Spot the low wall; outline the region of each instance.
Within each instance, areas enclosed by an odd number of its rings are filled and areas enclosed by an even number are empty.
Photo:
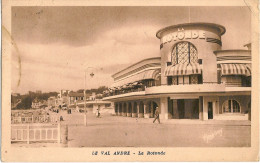
[[[227,114],[223,114],[215,115],[214,119],[217,120],[248,120],[248,114],[231,114],[225,113]]]

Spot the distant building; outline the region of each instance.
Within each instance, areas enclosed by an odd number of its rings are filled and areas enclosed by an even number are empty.
[[[69,100],[67,101],[69,101],[69,105],[71,105],[75,104],[84,100],[84,93],[70,92],[68,95]]]
[[[59,98],[63,98],[61,97],[66,96],[66,98],[71,91],[69,90],[61,90],[58,95]]]
[[[102,99],[103,98],[103,94],[99,93],[100,94],[96,94],[96,99]]]
[[[39,109],[42,104],[43,103],[39,100],[37,99],[39,98],[35,98],[32,102],[32,103],[31,107],[34,109]]]
[[[114,108],[114,103],[109,101],[105,101],[98,99],[94,100],[86,101],[86,108],[88,111],[92,111],[93,113],[97,113],[99,111],[101,113],[106,113],[115,114],[115,112],[113,108]],[[84,101],[77,103],[77,106],[82,109],[84,109]]]
[[[96,93],[94,92],[92,92],[91,96],[88,97],[88,100],[93,101],[96,99]]]
[[[55,107],[56,105],[56,97],[54,96],[52,96],[48,98],[48,107]]]
[[[54,104],[58,107],[61,107],[65,105],[68,105],[69,103],[69,101],[68,94],[72,91],[68,90],[61,90],[59,93],[57,98],[56,99],[56,104]]]

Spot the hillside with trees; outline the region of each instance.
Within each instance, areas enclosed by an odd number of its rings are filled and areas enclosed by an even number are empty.
[[[44,101],[48,100],[49,97],[53,96],[57,97],[58,93],[57,92],[39,93],[29,91],[29,93],[22,95],[18,94],[14,96],[15,95],[11,95],[11,100],[12,106],[16,106],[11,108],[14,109],[30,109],[32,104],[32,101],[36,98],[41,101],[46,100]],[[97,94],[102,94],[104,90],[106,90],[109,88],[105,86],[100,86],[99,88],[95,89],[87,89],[86,92],[88,94],[92,94],[90,93],[95,92]],[[79,93],[83,93],[84,91],[84,89],[80,89],[76,91]],[[99,97],[102,98],[102,97],[103,96]]]
[[[23,95],[19,95],[15,96],[11,95],[11,103],[13,104],[17,102],[19,99],[20,101],[16,106],[15,108],[11,108],[14,109],[30,109],[32,104],[32,101],[36,98],[37,98],[42,101],[44,100],[48,100],[49,97],[53,96],[57,96],[58,94],[57,92],[41,93],[30,92],[27,94]]]

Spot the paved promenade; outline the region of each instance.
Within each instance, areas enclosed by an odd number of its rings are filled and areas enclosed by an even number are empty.
[[[96,118],[93,113],[87,113],[87,126],[83,126],[84,114],[75,112],[68,114],[64,111],[63,111],[58,114],[63,116],[64,120],[61,125],[68,125],[68,147],[249,147],[251,140],[250,136],[251,128],[250,121],[219,121],[211,120],[207,121],[195,120],[177,120],[173,119],[164,121],[160,124],[157,122],[153,124],[153,119],[136,118],[106,115],[101,115],[101,118]],[[18,143],[12,145],[18,147],[55,147],[63,146],[63,144],[49,143],[33,143],[28,145]]]
[[[64,115],[65,121],[63,122],[69,124],[69,138],[68,147],[162,147],[236,147],[246,147],[250,146],[251,139],[250,138],[250,134],[251,130],[250,121],[218,121],[210,120],[212,121],[189,120],[170,120],[164,121],[160,124],[156,123],[152,123],[153,119],[143,119],[127,117],[122,117],[107,115],[102,115],[102,118],[97,118],[91,113],[87,114],[87,126],[82,126],[83,119],[83,115],[78,113],[74,113],[71,115]]]

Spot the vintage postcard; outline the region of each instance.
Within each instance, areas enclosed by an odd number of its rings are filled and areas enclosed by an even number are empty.
[[[258,161],[259,143],[259,24],[258,0],[218,1],[203,1],[195,0],[183,2],[177,1],[129,1],[72,1],[4,0],[2,6],[2,146],[2,161],[81,161],[110,162],[124,161],[128,162],[159,161]]]

